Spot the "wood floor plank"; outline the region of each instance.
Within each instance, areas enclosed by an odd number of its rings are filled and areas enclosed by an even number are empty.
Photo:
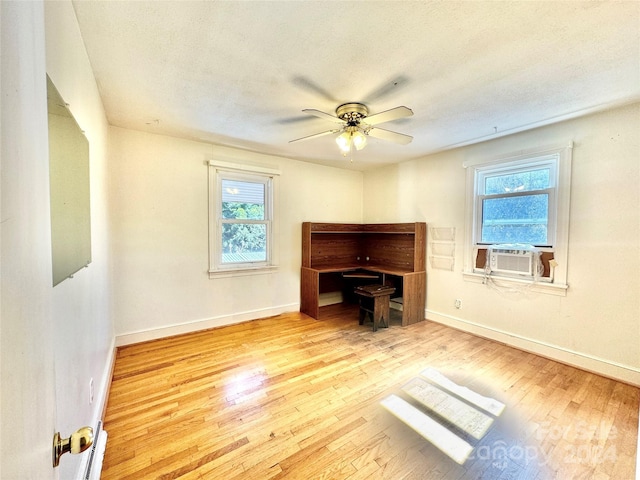
[[[261,479],[349,479],[380,478],[428,480],[488,479],[537,480],[592,478],[606,480],[634,478],[640,389],[428,321],[404,327],[391,323],[390,327],[372,332],[370,325],[357,325],[357,310],[349,306],[323,307],[322,321],[294,313],[118,348],[104,424],[109,436],[103,467],[102,480],[145,479]],[[389,394],[402,395],[402,387],[426,368],[433,368],[456,383],[507,405],[483,439],[466,438],[475,447],[471,457],[460,466],[384,409],[379,402]]]

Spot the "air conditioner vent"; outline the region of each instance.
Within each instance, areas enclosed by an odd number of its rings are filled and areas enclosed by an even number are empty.
[[[494,248],[490,249],[488,265],[490,271],[496,273],[527,276],[533,276],[535,263],[534,260],[534,252],[530,250]]]

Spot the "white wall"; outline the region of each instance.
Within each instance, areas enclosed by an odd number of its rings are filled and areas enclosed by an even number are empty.
[[[112,307],[116,321],[117,343],[123,344],[247,320],[300,309],[301,222],[308,221],[360,222],[362,217],[362,173],[349,171],[164,136],[110,127],[110,200],[113,241],[113,264]],[[280,169],[278,217],[280,235],[277,241],[280,269],[274,273],[228,278],[208,279],[208,169],[206,162],[211,159],[246,162]]]
[[[444,152],[394,166],[366,173],[364,179],[364,221],[424,221],[433,226],[456,228],[455,271],[435,270],[428,265],[427,294],[427,318],[444,323],[633,383],[640,384],[640,143],[640,104],[629,106],[467,147]],[[462,279],[465,200],[465,172],[462,162],[479,158],[494,158],[537,147],[558,144],[563,145],[574,141],[571,199],[568,276],[569,289],[565,298],[539,293],[506,294]],[[463,299],[462,310],[454,309],[455,298]]]
[[[44,53],[44,13],[42,4],[37,2],[0,2],[1,28],[1,101],[2,107],[0,144],[1,160],[1,203],[0,226],[1,237],[0,368],[0,479],[55,479],[51,461],[51,447],[55,424],[55,395],[52,334],[51,259],[49,204],[46,84]]]
[[[114,331],[110,311],[109,251],[107,189],[107,139],[108,132],[106,118],[71,2],[45,2],[46,70],[88,140],[90,152],[90,177],[92,260],[91,265],[52,288],[57,410],[56,427],[65,437],[84,425],[95,426],[100,417],[108,384],[114,346]],[[88,455],[65,455],[61,460],[59,470],[60,478],[73,478],[82,471]],[[90,379],[94,381],[94,402],[90,403]]]

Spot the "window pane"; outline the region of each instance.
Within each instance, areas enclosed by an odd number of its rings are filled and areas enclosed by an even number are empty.
[[[264,207],[265,201],[265,185],[262,183],[222,179],[222,218],[229,219],[240,219],[265,220],[265,211]]]
[[[545,189],[549,187],[550,172],[549,168],[543,168],[524,172],[486,177],[484,195],[520,192]]]
[[[222,228],[222,263],[229,263],[254,262],[266,261],[266,224],[223,223]]]
[[[514,196],[507,197],[483,199],[482,226],[481,242],[493,244],[500,243],[523,243],[535,245],[547,245],[548,209],[548,194],[538,194],[534,195]]]

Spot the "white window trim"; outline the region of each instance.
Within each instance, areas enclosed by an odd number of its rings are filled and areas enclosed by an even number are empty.
[[[278,253],[277,240],[279,232],[278,223],[278,190],[277,186],[280,170],[269,167],[242,164],[210,159],[208,163],[209,233],[209,279],[272,273],[278,269]],[[221,249],[221,213],[219,209],[221,202],[221,178],[219,174],[229,174],[236,177],[250,179],[249,176],[258,176],[268,178],[267,187],[267,194],[270,198],[265,204],[265,213],[271,217],[267,243],[267,261],[247,264],[232,264],[222,265],[219,261],[218,254]]]
[[[493,168],[502,163],[515,163],[522,162],[523,166],[534,158],[558,156],[557,169],[555,173],[556,189],[556,211],[553,218],[549,218],[549,224],[555,223],[554,258],[558,265],[553,270],[553,279],[542,279],[530,290],[559,295],[565,295],[568,288],[567,278],[571,171],[573,142],[566,145],[558,145],[522,151],[515,154],[492,159],[477,159],[463,163],[466,173],[465,236],[463,265],[463,276],[467,281],[480,282],[484,280],[484,273],[475,268],[475,256],[477,248],[475,240],[478,230],[476,222],[477,173],[488,168]],[[499,280],[508,284],[532,283],[531,281],[516,279],[500,275]]]

